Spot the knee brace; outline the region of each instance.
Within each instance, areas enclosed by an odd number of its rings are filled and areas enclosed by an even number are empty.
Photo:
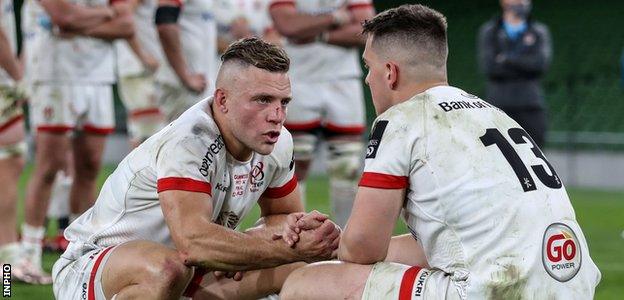
[[[329,141],[328,144],[329,149],[328,172],[330,177],[338,180],[353,181],[359,177],[363,158],[363,143],[359,141]]]
[[[296,160],[312,160],[314,151],[318,138],[316,135],[309,133],[295,133],[291,136],[293,137],[294,152],[294,156]]]
[[[334,219],[339,226],[344,227],[350,214],[357,189],[357,181],[360,176],[360,171],[363,158],[363,143],[355,141],[329,141],[329,153],[328,168],[330,187],[330,200]]]

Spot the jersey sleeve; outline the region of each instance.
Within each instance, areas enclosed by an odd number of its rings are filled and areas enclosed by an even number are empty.
[[[271,155],[272,161],[275,165],[275,172],[273,177],[263,195],[270,198],[281,198],[291,193],[297,187],[297,180],[294,171],[294,165],[293,144],[291,135],[286,129],[282,129],[282,135],[274,151]]]
[[[347,0],[347,8],[350,10],[362,8],[366,8],[373,7],[373,5],[372,0]]]
[[[388,120],[380,119],[376,121],[371,134],[366,151],[365,164],[364,171],[358,186],[385,189],[399,189],[408,188],[410,168],[412,142],[407,139],[406,135],[408,124],[399,124]]]
[[[158,153],[156,160],[157,186],[158,192],[170,190],[176,190],[205,193],[211,195],[212,187],[209,179],[214,171],[214,164],[210,164],[206,153],[207,148],[199,138],[195,137],[187,137],[181,140],[176,139],[165,142]]]

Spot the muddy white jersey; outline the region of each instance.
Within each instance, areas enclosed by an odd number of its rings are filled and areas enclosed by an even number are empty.
[[[11,52],[16,56],[17,51],[16,44],[16,27],[14,15],[14,11],[13,0],[0,0],[0,30],[2,30],[8,40]],[[13,80],[6,71],[2,68],[0,68],[0,85],[11,85],[14,83]]]
[[[114,51],[112,42],[90,37],[78,36],[71,38],[59,37],[55,32],[54,26],[50,23],[37,24],[50,33],[41,37],[41,47],[46,51],[41,51],[40,56],[34,66],[34,81],[39,82],[52,82],[78,84],[111,84],[115,82],[114,71]],[[108,0],[70,0],[71,3],[88,7],[107,6]]]
[[[230,0],[215,0],[215,14],[219,29],[220,32],[227,32],[232,21],[238,18],[242,17],[246,19],[249,25],[249,27],[256,36],[262,37],[265,32],[272,29],[272,21],[268,12],[268,6],[271,0],[238,0],[234,1]]]
[[[157,4],[157,0],[141,0],[134,13],[135,33],[143,51],[155,57],[163,66],[164,60],[158,35],[154,21]],[[120,40],[115,42],[115,46],[117,57],[117,70],[119,75],[123,77],[133,75],[139,75],[147,72],[139,59],[129,46],[126,40]]]
[[[321,42],[314,42],[309,44],[299,45],[288,43],[284,47],[291,60],[290,75],[293,80],[302,81],[328,81],[343,78],[354,78],[362,76],[358,52],[357,48],[348,48],[326,44]],[[271,6],[280,5],[294,5],[299,13],[315,15],[330,13],[344,6],[354,9],[363,6],[372,6],[372,0],[272,0]]]
[[[34,67],[43,54],[43,50],[41,48],[43,37],[50,34],[51,21],[49,16],[37,0],[26,0],[22,6],[21,23],[23,52],[24,58],[24,68],[25,74],[24,79],[29,85],[32,84],[36,72]]]
[[[181,0],[181,12],[178,21],[180,32],[180,40],[185,60],[190,72],[195,73],[203,74],[208,82],[208,88],[206,92],[213,89],[216,80],[215,67],[217,52],[217,32],[213,9],[213,0]],[[182,84],[173,70],[168,63],[160,68],[156,76],[157,81],[177,86],[182,86]]]
[[[586,240],[575,218],[575,214],[561,180],[543,154],[523,129],[503,112],[486,102],[457,88],[439,85],[390,108],[376,119],[367,150],[365,167],[360,186],[388,189],[406,188],[406,196],[402,213],[411,232],[422,244],[429,265],[450,275],[462,295],[470,299],[521,297],[531,299],[559,298],[563,299],[590,298],[600,278],[600,273],[590,257]]]
[[[181,190],[208,194],[207,201],[211,201],[213,212],[209,218],[214,222],[234,229],[260,197],[281,198],[294,190],[297,184],[294,175],[292,141],[290,133],[284,128],[274,149],[270,155],[253,154],[252,158],[245,162],[236,161],[227,153],[223,139],[210,112],[211,99],[205,99],[196,104],[159,132],[151,137],[130,153],[107,179],[94,205],[69,226],[65,231],[65,236],[72,243],[62,257],[74,259],[90,250],[115,245],[134,240],[150,240],[169,246],[173,246],[170,234],[161,209],[158,193],[169,190]]]

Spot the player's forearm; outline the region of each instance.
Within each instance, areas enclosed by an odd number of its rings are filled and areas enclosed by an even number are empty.
[[[362,232],[354,234],[348,232],[348,226],[341,238],[338,253],[338,260],[359,264],[371,264],[382,261],[384,260],[387,254],[387,249],[380,246],[381,243]]]
[[[334,23],[334,19],[332,15],[328,14],[315,16],[298,13],[289,13],[287,14],[281,14],[278,16],[274,16],[274,27],[280,34],[288,38],[297,39],[306,39],[315,37],[332,27]]]
[[[346,47],[363,47],[366,41],[365,37],[361,34],[362,26],[354,23],[326,33],[327,37],[326,43],[339,46]]]
[[[19,64],[17,57],[12,53],[9,41],[3,30],[0,27],[0,67],[5,70],[8,74],[13,80],[18,81],[22,79],[23,75],[22,69]]]
[[[271,241],[274,234],[280,234],[286,221],[287,214],[280,214],[276,215],[271,215],[260,218],[253,227],[245,231],[245,233],[256,237]]]
[[[122,16],[124,17],[119,17],[112,20],[99,25],[91,29],[84,30],[84,34],[88,36],[105,40],[126,39],[131,38],[134,34],[134,22],[130,16]]]
[[[40,2],[50,17],[52,23],[62,29],[67,31],[82,30],[96,26],[111,19],[113,17],[114,13],[110,7],[106,6],[89,7],[73,4],[65,1],[51,0],[41,0]]]
[[[199,226],[185,231],[184,235],[176,245],[186,264],[190,266],[200,266],[211,270],[240,271],[267,268],[302,260],[287,244],[280,241],[273,241],[250,234],[242,233],[211,223],[204,226]]]
[[[179,36],[179,26],[176,24],[159,24],[157,27],[163,51],[168,62],[180,80],[184,83],[186,78],[189,74],[188,68],[184,57],[180,39]]]

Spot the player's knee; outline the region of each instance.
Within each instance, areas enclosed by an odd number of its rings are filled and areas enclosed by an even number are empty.
[[[101,163],[99,158],[90,157],[84,159],[80,161],[80,163],[75,165],[76,171],[76,180],[96,180],[97,176],[100,169]]]
[[[362,163],[363,143],[359,141],[345,141],[337,140],[335,141],[328,141],[329,149],[328,172],[331,178],[338,180],[351,181],[355,181],[359,176]]]
[[[184,265],[181,259],[173,251],[156,260],[156,262],[150,265],[146,265],[146,274],[148,274],[150,282],[158,283],[163,288],[168,289],[185,284],[189,281],[193,274],[193,272],[191,268]]]

